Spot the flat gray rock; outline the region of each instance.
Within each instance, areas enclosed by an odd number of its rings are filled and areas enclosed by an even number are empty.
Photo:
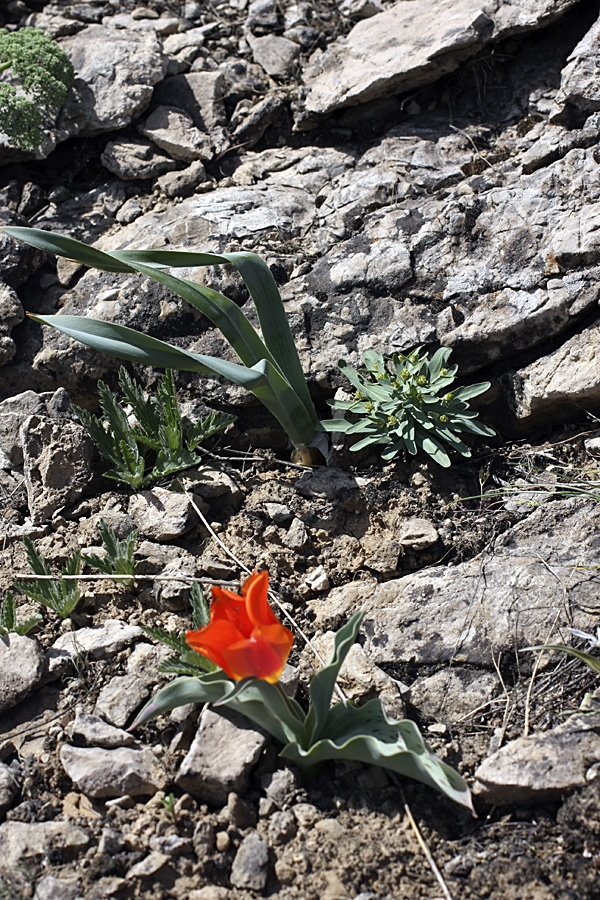
[[[191,116],[185,112],[172,106],[158,106],[148,117],[145,121],[138,126],[140,133],[151,140],[155,145],[170,155],[173,159],[191,162],[197,160],[205,162],[211,159],[213,155],[210,137],[194,126]]]
[[[48,662],[50,673],[60,668],[68,661],[72,662],[82,655],[87,655],[94,659],[102,659],[115,654],[143,635],[141,628],[129,625],[120,620],[108,619],[102,625],[79,629],[61,635],[54,643],[48,652]]]
[[[262,891],[266,886],[268,874],[268,865],[269,855],[268,846],[258,835],[253,833],[244,838],[237,851],[231,870],[231,885],[241,889],[245,888],[255,891]]]
[[[72,740],[82,741],[87,745],[112,749],[123,746],[130,746],[135,744],[135,738],[127,732],[108,723],[98,715],[82,712],[78,712],[74,721],[67,726],[67,736]]]
[[[56,511],[75,502],[79,499],[92,478],[93,445],[82,426],[72,421],[57,421],[45,416],[31,415],[23,423],[20,434],[23,452],[24,475],[32,524],[40,524],[49,520]]]
[[[475,773],[476,782],[474,788],[475,795],[487,803],[495,805],[522,804],[550,801],[586,784],[586,776],[592,767],[600,762],[600,716],[597,712],[590,715],[574,715],[550,731],[516,739],[500,749],[484,760]]]
[[[197,515],[189,499],[184,493],[173,491],[158,487],[135,494],[130,498],[128,512],[141,536],[160,542],[174,539],[188,532],[198,521]]]
[[[10,709],[26,697],[40,681],[44,670],[44,656],[37,639],[12,633],[0,638],[0,714]]]
[[[217,805],[225,803],[230,792],[243,794],[247,788],[251,771],[267,742],[265,735],[251,726],[248,719],[234,712],[217,713],[208,708],[201,715],[198,730],[188,753],[182,763],[176,777],[176,783],[184,790],[206,802]]]
[[[0,816],[3,816],[6,811],[10,808],[19,791],[20,785],[20,779],[16,771],[3,763],[0,763]]]
[[[516,417],[523,421],[546,419],[555,422],[563,413],[572,411],[574,405],[583,408],[596,405],[600,400],[600,326],[596,324],[567,340],[560,348],[547,356],[542,357],[512,375],[512,403]]]
[[[422,665],[459,664],[493,669],[492,655],[538,644],[549,634],[551,626],[555,626],[554,639],[568,638],[567,626],[590,630],[594,620],[580,608],[596,605],[595,572],[597,561],[596,534],[600,524],[600,506],[590,501],[567,499],[546,504],[496,540],[494,545],[471,560],[453,567],[438,566],[380,584],[357,582],[332,590],[329,595],[310,602],[309,606],[316,616],[316,627],[324,629],[347,618],[360,607],[367,613],[361,630],[365,637],[365,650],[375,665],[410,662]],[[565,607],[562,585],[569,583],[570,608]],[[525,655],[520,665],[526,667],[528,663]]]
[[[316,52],[304,73],[304,81],[308,91],[301,123],[307,116],[328,114],[340,108],[407,91],[433,82],[457,68],[462,61],[476,54],[487,44],[508,35],[542,27],[568,10],[578,0],[524,0],[517,4],[499,4],[494,0],[439,0],[434,6],[427,0],[400,1],[389,9],[359,22],[346,37],[339,39],[324,52]]]
[[[60,752],[61,762],[67,774],[81,791],[88,796],[101,799],[125,796],[151,796],[166,785],[166,773],[148,747],[120,747],[113,750],[99,747],[76,747],[64,743]]]
[[[125,127],[149,105],[154,85],[165,76],[166,64],[159,41],[154,33],[94,24],[90,24],[76,34],[62,39],[59,44],[73,64],[76,74],[75,83],[62,110],[59,126],[66,131],[65,137],[93,135]]]
[[[0,402],[0,448],[15,467],[21,465],[23,461],[22,441],[19,433],[23,423],[31,414],[45,415],[47,411],[42,397],[34,391],[28,390]]]
[[[0,827],[0,856],[2,867],[8,870],[28,860],[40,861],[46,859],[52,851],[61,851],[64,855],[79,853],[88,846],[90,839],[86,831],[68,821],[54,821],[31,823],[13,821],[4,822]]]
[[[149,141],[136,139],[109,141],[101,155],[102,164],[106,169],[125,181],[130,180],[155,178],[176,168],[177,164],[173,158],[157,151],[156,147]]]
[[[109,682],[103,686],[98,695],[94,710],[95,714],[101,716],[111,724],[120,729],[127,725],[149,696],[149,690],[147,684],[135,674],[128,674],[111,678]]]

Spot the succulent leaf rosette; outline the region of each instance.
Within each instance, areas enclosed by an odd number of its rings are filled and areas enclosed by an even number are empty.
[[[418,348],[405,356],[394,354],[391,359],[371,350],[363,354],[364,368],[358,371],[343,360],[338,361],[339,367],[357,391],[352,401],[330,400],[329,405],[348,414],[350,418],[325,420],[320,423],[325,431],[357,435],[360,439],[349,449],[356,451],[377,444],[383,460],[391,460],[400,452],[416,455],[420,450],[425,452],[443,468],[451,465],[449,450],[468,458],[472,453],[459,435],[463,433],[487,437],[496,434],[492,429],[476,421],[478,414],[470,410],[467,401],[489,389],[489,382],[449,390],[456,377],[458,366],[446,366],[451,350],[441,347],[431,359]]]
[[[346,701],[331,704],[338,673],[357,635],[363,616],[359,611],[336,634],[331,658],[312,678],[309,689],[310,702],[307,713],[294,698],[287,695],[279,681],[293,645],[293,633],[280,623],[268,602],[268,572],[255,573],[246,580],[239,595],[217,587],[213,587],[209,621],[204,627],[186,634],[187,645],[216,669],[196,675],[180,677],[159,691],[137,717],[132,729],[161,714],[188,703],[212,703],[215,707],[226,706],[241,713],[264,729],[284,745],[280,755],[296,764],[305,775],[309,775],[330,759],[355,760],[380,766],[427,784],[474,813],[469,789],[460,775],[436,757],[426,745],[415,723],[410,720],[395,721],[387,717],[379,699],[372,700],[360,708]]]

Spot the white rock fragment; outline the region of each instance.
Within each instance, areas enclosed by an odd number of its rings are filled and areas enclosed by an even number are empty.
[[[44,656],[37,639],[12,633],[0,638],[0,714],[10,709],[26,697],[39,682],[44,670]]]
[[[128,512],[142,536],[159,542],[171,540],[184,534],[192,528],[197,522],[197,515],[186,495],[159,487],[136,494],[130,498]]]
[[[247,789],[250,773],[267,741],[263,734],[251,726],[246,718],[228,711],[221,715],[208,708],[202,713],[197,733],[176,777],[176,782],[182,789],[207,802],[216,805],[225,803],[230,792],[241,794]]]
[[[318,592],[327,591],[330,587],[330,582],[324,567],[321,565],[307,575],[304,580],[304,584],[313,591]]]
[[[127,795],[132,797],[152,795],[165,786],[167,780],[166,774],[154,754],[146,747],[121,747],[114,749],[95,747],[75,747],[64,743],[60,752],[61,762],[67,774],[82,792],[87,796],[95,798],[112,798]]]
[[[48,664],[50,674],[54,674],[62,668],[66,663],[75,661],[82,656],[89,656],[93,659],[101,659],[112,656],[130,644],[143,635],[141,628],[127,624],[120,620],[108,619],[102,625],[83,628],[61,635],[54,643],[47,654]]]

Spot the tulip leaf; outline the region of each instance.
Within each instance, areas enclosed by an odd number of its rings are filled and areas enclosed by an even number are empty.
[[[336,634],[331,658],[313,677],[310,684],[310,708],[306,718],[306,727],[309,743],[313,743],[321,737],[327,719],[336,680],[340,669],[351,647],[355,641],[364,616],[363,612],[357,612]]]
[[[548,645],[550,644],[524,648],[525,650],[538,651],[559,651],[578,659],[583,662],[596,673],[600,675],[600,658],[594,656],[581,650],[563,645]]]
[[[118,324],[84,317],[65,315],[41,316],[31,314],[30,319],[48,325],[92,348],[124,360],[159,367],[220,375],[252,392],[281,424],[295,446],[308,445],[314,435],[314,424],[303,403],[276,366],[264,359],[249,367],[217,358],[191,352]]]
[[[76,240],[39,229],[8,227],[6,233],[44,251],[68,258],[104,271],[124,273],[137,271],[161,283],[190,303],[218,327],[244,364],[250,368],[266,362],[274,372],[270,388],[274,398],[270,406],[256,390],[255,394],[278,420],[296,447],[303,447],[319,441],[320,428],[279,290],[268,265],[256,254],[247,252],[218,254],[157,250],[127,250],[104,252]],[[207,266],[218,264],[233,265],[242,277],[256,308],[262,333],[262,339],[236,304],[225,296],[207,287],[172,275],[164,270],[169,268]],[[192,371],[215,371],[216,367],[200,368],[168,362],[156,353],[145,356],[120,354],[106,342],[104,346],[95,347],[120,358],[168,368],[182,368]],[[38,321],[60,327],[53,317],[39,317]],[[81,335],[73,332],[68,335],[89,345]],[[220,372],[238,384],[249,386],[224,372]],[[140,347],[133,339],[132,345]]]
[[[213,703],[219,701],[231,690],[234,683],[222,670],[218,670],[199,677],[193,676],[182,676],[159,690],[140,712],[129,729],[131,731],[143,724],[163,714],[183,705],[201,703]]]
[[[291,760],[306,774],[328,760],[354,760],[383,767],[432,787],[469,810],[474,815],[470,792],[465,782],[457,772],[437,758],[425,744],[415,723],[409,720],[395,721],[388,719],[378,698],[359,708],[346,704],[339,704],[332,709],[323,730],[328,736],[315,742],[306,750],[295,741],[285,746],[280,755]]]
[[[246,716],[267,731],[282,743],[295,742],[305,743],[306,733],[304,721],[304,713],[299,705],[293,700],[284,696],[282,691],[277,686],[257,678],[246,679],[248,683],[241,693],[225,697],[219,705],[226,705]]]

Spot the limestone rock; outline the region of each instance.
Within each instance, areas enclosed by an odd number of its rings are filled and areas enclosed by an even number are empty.
[[[20,781],[18,773],[3,763],[0,763],[0,817],[4,816],[4,814],[11,806],[19,791]]]
[[[266,886],[268,874],[268,846],[258,835],[253,833],[244,838],[237,852],[233,862],[231,873],[231,882],[234,887],[249,889],[253,891],[262,891]]]
[[[121,620],[108,619],[102,625],[83,628],[61,635],[54,643],[47,654],[50,673],[61,670],[65,663],[75,661],[83,654],[95,659],[102,659],[112,656],[130,644],[143,635],[141,628],[127,624]]]
[[[600,523],[600,509],[593,502],[569,499],[546,504],[496,540],[493,547],[473,559],[452,567],[438,566],[380,584],[361,582],[334,589],[326,597],[308,602],[319,629],[346,618],[361,606],[367,614],[361,631],[366,636],[365,651],[375,664],[410,662],[425,665],[462,664],[492,668],[492,655],[537,644],[553,625],[558,630],[571,625],[589,631],[593,621],[581,608],[594,605],[593,570],[584,569],[597,563],[595,543],[596,522]],[[556,590],[557,578],[567,579],[580,604],[572,622]],[[524,656],[520,666],[528,665]]]
[[[370,101],[378,97],[401,93],[432,82],[457,68],[462,61],[476,54],[488,43],[508,35],[541,27],[558,17],[574,4],[575,0],[529,0],[518,5],[497,4],[492,0],[467,0],[458,4],[453,0],[439,0],[434,9],[427,0],[412,0],[412,3],[398,2],[383,12],[358,22],[347,37],[339,39],[324,52],[316,52],[303,75],[308,92],[305,105],[306,114],[328,114],[341,107]]]
[[[197,189],[199,185],[206,183],[206,171],[202,162],[197,159],[184,169],[176,171],[169,172],[159,177],[156,182],[156,186],[169,198],[182,198],[190,196]]]
[[[490,701],[498,690],[499,684],[496,673],[479,671],[457,666],[443,669],[427,677],[418,677],[410,686],[410,703],[424,715],[433,717],[437,720],[451,724],[463,716],[467,716]]]
[[[141,535],[155,541],[164,541],[171,540],[184,534],[192,528],[197,523],[197,516],[189,500],[185,494],[158,487],[132,495],[129,504],[128,513],[133,520]]]
[[[265,735],[250,725],[245,717],[228,711],[217,713],[208,708],[202,712],[197,733],[176,777],[176,781],[179,787],[206,802],[217,805],[225,803],[230,792],[241,794],[247,789],[250,773],[266,743]]]
[[[555,100],[555,105],[551,115],[551,122],[558,122],[568,118],[571,107],[587,113],[600,110],[600,87],[598,81],[598,68],[600,64],[600,18],[576,46],[570,56],[562,73],[560,89]]]
[[[156,151],[151,142],[137,139],[130,140],[117,140],[108,142],[101,156],[102,163],[105,168],[123,180],[146,179],[154,178],[175,169],[177,164],[174,159]]]
[[[90,24],[80,32],[61,40],[61,47],[73,63],[76,74],[74,87],[68,96],[60,116],[60,126],[68,131],[66,136],[88,136],[125,127],[146,108],[150,101],[154,85],[164,77],[167,68],[156,35],[94,24]]]
[[[10,336],[11,329],[23,320],[24,314],[21,303],[15,291],[10,287],[0,281],[0,366],[4,365],[12,360],[16,352],[16,348],[14,342]]]
[[[485,802],[495,805],[536,803],[557,799],[565,793],[586,784],[586,774],[592,766],[600,761],[600,737],[598,731],[598,713],[590,716],[578,715],[572,716],[550,731],[516,739],[495,752],[480,765],[475,774],[476,781],[474,793]]]
[[[427,549],[435,544],[439,538],[438,532],[431,522],[423,518],[414,517],[402,523],[399,530],[397,537],[399,543],[403,548],[417,550]]]
[[[552,422],[564,414],[589,405],[597,405],[600,401],[600,326],[596,324],[566,341],[557,351],[538,359],[512,376],[512,402],[517,419],[524,421],[543,418]]]
[[[212,137],[218,129],[226,123],[226,116],[222,98],[224,91],[224,77],[222,71],[204,71],[202,72],[191,72],[167,78],[156,86],[153,98],[156,103],[184,110],[191,117],[196,128]]]
[[[53,851],[59,851],[66,855],[83,851],[89,845],[90,839],[86,831],[68,821],[52,821],[37,823],[30,823],[15,821],[9,821],[0,825],[0,856],[3,868],[9,870],[28,860],[40,861],[46,858]]]
[[[247,34],[247,39],[252,51],[254,61],[260,65],[269,75],[283,77],[289,74],[300,52],[298,44],[284,37],[273,35],[262,37],[254,37]]]
[[[87,745],[111,749],[122,746],[130,746],[136,742],[133,735],[108,723],[98,715],[82,712],[78,712],[73,722],[67,726],[67,735],[72,740],[82,741]]]
[[[135,675],[129,674],[121,676],[115,676],[105,685],[101,689],[96,702],[94,710],[95,714],[101,716],[117,728],[122,728],[129,723],[133,716],[141,707],[149,695],[149,690],[144,681]]]
[[[0,404],[0,448],[15,467],[21,465],[23,460],[22,444],[20,430],[22,424],[31,414],[46,415],[46,407],[42,397],[33,391],[29,390],[8,398]]]
[[[0,638],[0,714],[10,709],[27,696],[40,681],[44,668],[44,655],[36,639],[12,633]]]
[[[61,762],[67,774],[82,792],[87,796],[95,798],[107,798],[124,796],[145,796],[152,795],[166,785],[166,776],[157,759],[147,747],[122,747],[111,749],[96,747],[76,747],[65,743],[60,750]]]
[[[138,128],[141,134],[148,138],[161,149],[167,152],[173,159],[191,162],[196,160],[207,161],[212,158],[212,149],[209,137],[194,126],[191,118],[187,113],[172,106],[158,106]]]
[[[66,882],[57,878],[52,875],[45,875],[37,884],[33,900],[56,900],[59,896],[61,900],[81,900],[82,896],[76,884]]]
[[[73,503],[80,498],[92,477],[93,446],[83,427],[73,422],[66,421],[58,422],[44,416],[32,415],[24,421],[20,434],[23,451],[24,472],[31,518],[34,524],[45,522],[58,510]]]

